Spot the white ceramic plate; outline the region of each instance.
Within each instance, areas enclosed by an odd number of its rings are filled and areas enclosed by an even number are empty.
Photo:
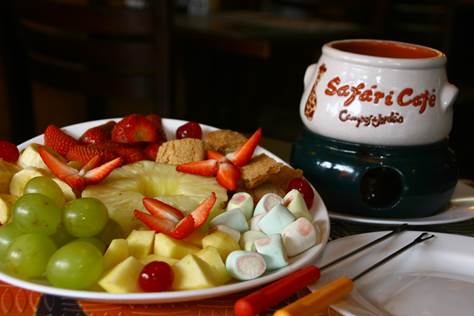
[[[473,315],[474,307],[474,238],[451,234],[433,233],[437,237],[417,245],[356,281],[354,289],[348,298],[332,306],[336,310],[344,316],[382,316],[386,315],[401,316],[423,315],[421,316]],[[309,288],[313,290],[340,276],[352,277],[387,255],[407,244],[417,237],[422,232],[406,231],[387,240],[339,264],[324,272],[319,282]],[[323,264],[361,245],[376,239],[387,232],[375,232],[342,238],[329,243],[318,263]]]
[[[314,261],[321,253],[326,244],[329,237],[329,219],[327,210],[319,194],[315,190],[315,198],[311,212],[314,216],[314,220],[319,226],[321,230],[320,243],[301,254],[290,259],[290,264],[286,267],[254,280],[230,284],[222,286],[205,289],[185,291],[174,291],[154,293],[113,294],[103,292],[81,291],[61,289],[42,284],[21,280],[0,272],[0,280],[18,287],[34,291],[58,296],[95,301],[122,303],[161,303],[187,301],[196,300],[220,296],[253,288],[278,279]],[[63,129],[73,136],[78,137],[87,129],[104,123],[109,120],[99,120],[72,125]],[[178,127],[186,122],[185,121],[170,119],[164,119],[163,124],[167,135],[170,140],[175,138],[175,132]],[[31,143],[43,143],[43,136],[41,135],[19,145],[19,149],[23,149]],[[255,153],[264,153],[278,161],[285,163],[281,159],[264,149],[259,147]],[[201,124],[204,133],[217,129],[215,128]]]
[[[459,181],[456,186],[455,191],[452,197],[450,205],[443,211],[438,214],[432,216],[419,218],[374,218],[358,216],[330,211],[329,212],[330,217],[336,219],[361,223],[383,225],[399,225],[405,223],[412,225],[433,225],[453,223],[468,220],[474,217],[474,188],[471,187]]]

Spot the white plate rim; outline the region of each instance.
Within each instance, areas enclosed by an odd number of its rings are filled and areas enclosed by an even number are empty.
[[[474,189],[461,181],[458,181],[455,190],[454,195],[461,190],[470,191],[471,195],[470,194],[471,202],[455,202],[447,209],[433,216],[417,218],[381,218],[360,216],[328,210],[330,218],[349,222],[379,225],[397,225],[406,224],[420,226],[424,226],[446,224],[461,222],[474,218]]]
[[[330,225],[329,216],[325,205],[319,194],[313,187],[315,194],[312,210],[315,215],[315,220],[324,223],[325,227],[322,230],[322,235],[320,238],[320,243],[302,254],[295,257],[297,259],[288,266],[277,271],[254,280],[228,284],[221,286],[196,290],[149,293],[139,293],[117,294],[103,292],[83,291],[64,289],[27,281],[15,278],[0,271],[0,280],[12,285],[25,289],[40,293],[77,299],[101,302],[120,303],[128,304],[133,303],[137,304],[156,303],[168,303],[198,300],[226,295],[239,292],[257,287],[273,281],[285,276],[292,272],[309,264],[318,258],[321,254],[328,241],[330,232]],[[88,128],[99,125],[111,120],[120,120],[120,118],[111,118],[79,123],[63,127],[64,130],[77,137]],[[174,134],[170,131],[187,122],[183,120],[162,118],[163,126],[169,139]],[[43,133],[18,145],[20,150],[32,143],[43,143]],[[278,161],[287,164],[287,163],[277,156],[261,147],[257,147],[256,153],[264,153]],[[217,130],[217,128],[200,123],[204,133],[213,130]]]
[[[395,244],[391,244],[390,249],[384,249],[386,255],[407,244],[412,239],[423,232],[436,235],[433,241],[438,241],[447,242],[454,246],[455,244],[457,250],[460,248],[472,257],[474,257],[474,255],[471,251],[474,245],[474,237],[451,233],[445,233],[426,231],[407,230],[399,234],[406,234],[405,239],[394,240]],[[318,259],[315,263],[320,266],[335,259],[340,255],[339,253],[335,254],[327,255],[331,247],[339,247],[343,244],[350,244],[356,242],[358,246],[375,240],[391,231],[376,231],[374,232],[370,232],[346,236],[332,241],[328,243],[325,249],[325,256]],[[347,310],[347,308],[352,306],[345,304],[336,304],[332,306],[337,312],[343,315],[354,316],[352,312]],[[317,283],[316,283],[308,287],[311,292],[317,289]],[[440,247],[443,248],[443,246],[437,246],[439,247],[430,251],[438,251]],[[357,246],[351,246],[350,248],[354,248]],[[370,273],[378,273],[374,271]],[[365,251],[372,251],[369,249]],[[416,251],[416,248],[412,250]],[[342,266],[345,263],[341,263]]]

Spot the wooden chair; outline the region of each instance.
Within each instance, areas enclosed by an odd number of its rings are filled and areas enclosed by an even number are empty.
[[[92,119],[104,115],[101,108],[104,100],[109,97],[118,98],[147,99],[152,100],[154,107],[153,111],[164,116],[170,115],[171,107],[171,85],[170,81],[171,53],[172,4],[170,0],[134,2],[137,6],[131,7],[125,6],[122,1],[103,0],[16,0],[9,3],[13,18],[10,25],[18,37],[16,39],[7,32],[6,54],[10,56],[7,62],[14,61],[7,74],[7,81],[10,73],[13,82],[8,83],[11,94],[12,108],[26,107],[31,110],[26,104],[18,104],[16,93],[26,93],[27,89],[17,86],[25,84],[25,77],[57,89],[70,91],[82,94],[87,97],[88,118]],[[14,74],[18,69],[23,72],[20,79]],[[18,56],[25,56],[23,66]],[[16,112],[18,122],[22,120]]]

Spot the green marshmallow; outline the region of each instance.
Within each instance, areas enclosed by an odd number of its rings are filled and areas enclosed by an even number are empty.
[[[274,270],[288,265],[288,261],[283,245],[282,239],[280,234],[272,234],[272,235],[262,238],[256,240],[255,245],[257,252],[261,254],[265,261],[268,270]]]
[[[226,261],[226,269],[233,278],[240,280],[249,280],[254,279],[262,275],[266,270],[266,264],[263,256],[255,252],[244,251],[240,250],[237,250],[232,252],[227,256]]]
[[[258,223],[258,227],[267,235],[276,234],[280,234],[283,230],[283,229],[294,221],[295,221],[295,217],[287,208],[280,204],[274,206],[271,210],[262,217]]]
[[[304,200],[303,196],[298,190],[294,189],[293,189],[287,193],[283,199],[283,203],[287,206],[288,210],[297,218],[303,217],[309,220],[310,221],[312,221],[313,217],[309,211]]]
[[[269,211],[275,206],[282,203],[282,198],[278,195],[274,193],[266,193],[258,202],[253,213],[253,217],[254,216],[267,213]]]
[[[256,251],[255,244],[254,245],[255,240],[266,237],[266,236],[263,232],[250,230],[251,231],[246,231],[242,236],[240,240],[240,246],[243,250],[248,251]]]
[[[225,225],[240,232],[247,231],[249,228],[246,217],[241,211],[240,209],[232,209],[221,214],[215,217],[211,221],[211,225],[216,226],[220,224]]]
[[[248,220],[252,217],[254,205],[252,196],[251,195],[245,192],[239,192],[234,194],[230,200],[227,205],[227,211],[237,208],[239,208]]]

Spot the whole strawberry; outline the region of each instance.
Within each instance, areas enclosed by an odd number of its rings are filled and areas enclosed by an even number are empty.
[[[158,129],[155,123],[154,123],[142,115],[136,114],[131,114],[120,121],[116,124],[112,131],[112,141],[122,143],[127,143],[132,144],[142,142],[155,142],[159,140]]]
[[[157,128],[157,131],[159,139],[158,142],[166,142],[167,138],[165,133],[164,130],[161,117],[159,115],[155,114],[150,114],[146,116],[146,118],[155,124]]]
[[[0,140],[0,159],[2,159],[8,162],[15,163],[16,163],[19,157],[19,151],[16,145],[13,144],[5,140]]]
[[[89,129],[85,132],[84,132],[80,138],[80,140],[84,143],[90,144],[94,144],[103,143],[111,140],[111,134],[113,129],[116,124],[116,122],[112,121],[110,121],[106,123]]]

